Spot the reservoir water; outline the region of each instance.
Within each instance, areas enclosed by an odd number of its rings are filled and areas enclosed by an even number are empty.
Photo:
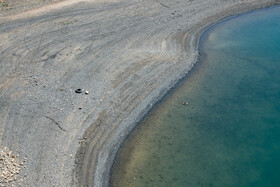
[[[249,186],[256,187],[280,187],[280,181],[280,7],[272,7],[228,19],[208,29],[202,36],[200,40],[201,61],[192,71],[191,76],[181,83],[176,90],[166,96],[132,133],[126,140],[118,152],[112,171],[110,186],[127,187],[152,187],[207,186],[224,187],[228,186],[241,187]],[[189,105],[182,105],[185,101]]]

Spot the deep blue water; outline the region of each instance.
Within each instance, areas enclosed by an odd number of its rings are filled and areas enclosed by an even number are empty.
[[[173,92],[163,100],[133,132],[125,142],[119,152],[113,168],[111,186],[198,186],[275,187],[280,187],[280,6],[267,9],[257,11],[232,18],[215,25],[206,31],[200,39],[201,62],[192,72],[191,76]],[[187,106],[181,102],[189,102]]]

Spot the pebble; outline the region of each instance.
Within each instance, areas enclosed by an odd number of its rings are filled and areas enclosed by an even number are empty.
[[[186,102],[181,103],[184,105],[188,105],[190,103]]]

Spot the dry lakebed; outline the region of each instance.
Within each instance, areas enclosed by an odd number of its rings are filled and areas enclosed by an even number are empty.
[[[41,1],[1,0],[0,19],[0,152],[0,186],[108,186],[111,167],[118,149],[125,138],[157,102],[186,75],[194,65],[199,55],[197,48],[199,38],[202,32],[210,26],[228,17],[254,10],[279,4],[278,0],[216,0],[89,0]]]

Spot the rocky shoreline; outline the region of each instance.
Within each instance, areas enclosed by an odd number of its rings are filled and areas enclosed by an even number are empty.
[[[34,15],[24,13],[20,15],[0,17],[0,35],[2,41],[0,45],[0,105],[1,109],[0,122],[1,146],[6,147],[14,153],[19,155],[19,163],[26,157],[25,167],[20,169],[19,178],[22,186],[108,186],[110,171],[116,152],[124,139],[153,106],[160,99],[182,78],[186,75],[195,63],[198,56],[198,40],[202,32],[215,23],[231,16],[252,10],[275,5],[278,1],[270,0],[261,1],[254,0],[238,1],[208,0],[183,1],[111,0],[102,1],[95,0],[76,3],[60,4],[58,8],[50,7],[38,12]],[[76,88],[87,90],[89,94],[75,93]]]

